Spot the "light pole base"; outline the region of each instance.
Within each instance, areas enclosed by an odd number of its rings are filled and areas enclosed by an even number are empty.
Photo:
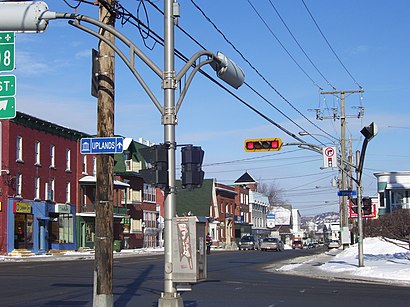
[[[161,298],[159,298],[158,303],[158,307],[184,307],[183,299],[182,298],[179,294],[180,293],[175,293],[175,296],[169,294],[171,293],[165,293],[167,294],[162,293]]]

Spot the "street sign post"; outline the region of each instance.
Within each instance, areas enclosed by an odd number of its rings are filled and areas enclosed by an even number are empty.
[[[16,93],[16,76],[12,75],[0,75],[0,119],[7,119],[14,118],[16,115],[15,97]]]
[[[0,32],[0,72],[9,71],[13,71],[15,67],[15,47],[14,32]]]
[[[80,151],[81,154],[108,154],[123,153],[123,137],[102,137],[100,138],[81,138]]]

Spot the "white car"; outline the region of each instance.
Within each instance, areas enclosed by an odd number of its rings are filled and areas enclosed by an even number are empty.
[[[340,246],[340,242],[337,240],[332,240],[330,241],[329,241],[327,245],[329,249],[335,248],[339,248]]]

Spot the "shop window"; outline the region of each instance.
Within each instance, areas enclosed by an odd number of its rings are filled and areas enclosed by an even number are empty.
[[[74,243],[74,233],[73,216],[70,214],[66,214],[50,213],[50,221],[49,225],[50,225],[49,236],[51,243]]]

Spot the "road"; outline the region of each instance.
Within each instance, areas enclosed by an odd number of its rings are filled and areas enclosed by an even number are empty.
[[[182,294],[185,306],[314,306],[409,306],[410,292],[408,288],[373,284],[341,282],[330,280],[321,280],[273,273],[263,269],[266,265],[316,251],[310,250],[287,250],[283,252],[240,251],[223,251],[213,252],[208,259],[208,280],[194,285],[192,291]],[[93,274],[93,260],[74,260],[72,261],[26,262],[0,263],[0,288],[1,306],[92,306]],[[114,296],[115,306],[156,306],[163,287],[163,256],[135,256],[114,259]]]

